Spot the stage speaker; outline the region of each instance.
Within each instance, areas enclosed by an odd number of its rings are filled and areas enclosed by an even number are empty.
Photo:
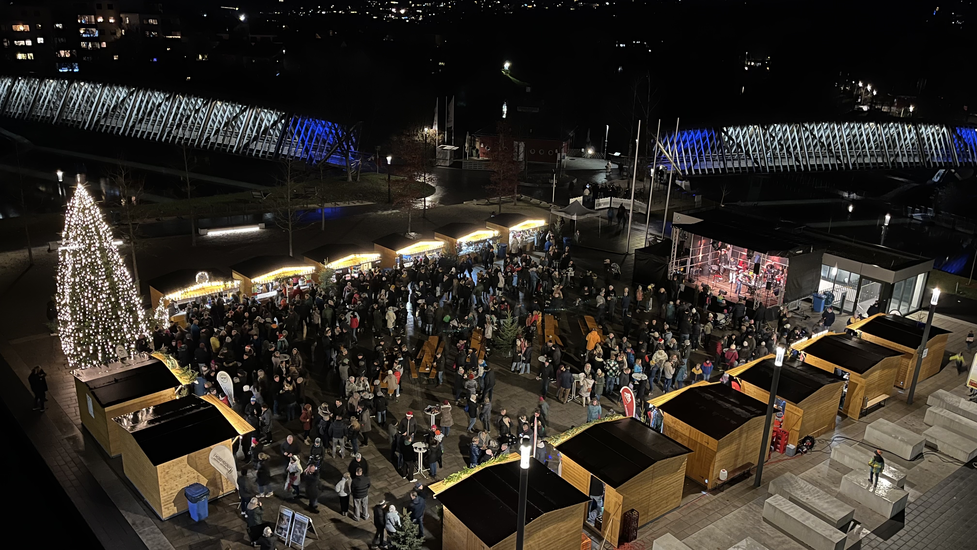
[[[760,263],[755,263],[753,269],[753,273],[759,276],[761,267]]]

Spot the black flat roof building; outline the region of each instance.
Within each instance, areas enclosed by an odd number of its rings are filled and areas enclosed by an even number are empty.
[[[673,416],[698,431],[716,440],[722,439],[753,418],[766,415],[766,404],[723,384],[712,384],[687,389],[677,396],[662,404],[659,409]]]

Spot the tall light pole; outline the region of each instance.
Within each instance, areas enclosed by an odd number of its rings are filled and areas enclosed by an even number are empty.
[[[387,171],[388,203],[392,203],[391,190],[391,169],[392,155],[386,156],[387,166]]]
[[[641,127],[641,121],[639,118],[635,146],[635,163],[633,169],[633,175],[631,183],[631,199],[627,230],[626,249],[625,254],[630,254],[630,248],[631,232],[634,213],[634,204],[638,158]]]
[[[606,124],[605,137],[603,149],[603,155],[604,159],[607,159],[607,149],[609,133],[609,123],[607,126]]]
[[[769,434],[771,427],[780,375],[786,350],[783,346],[778,346],[776,350],[776,356],[773,376],[770,391],[767,411],[762,438],[762,443],[760,451],[754,483],[755,488],[759,488],[762,483],[762,475],[764,463],[768,452],[769,442]]]
[[[528,492],[529,472],[532,448],[527,442],[523,442],[520,448],[520,479],[516,539],[516,550],[524,550],[525,526],[527,504]]]
[[[940,290],[934,287],[932,294],[925,327],[920,345],[917,351],[917,358],[913,374],[912,382],[907,397],[907,404],[912,404],[924,355],[927,354],[927,345],[937,304],[940,296]]]

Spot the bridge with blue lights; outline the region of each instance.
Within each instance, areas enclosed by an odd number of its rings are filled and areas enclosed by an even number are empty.
[[[977,165],[977,127],[895,122],[826,122],[732,126],[682,130],[662,136],[655,165],[687,175],[896,169],[901,168],[950,168]]]
[[[0,116],[162,142],[198,149],[266,159],[293,159],[315,164],[322,162],[343,166],[354,159],[359,128],[259,106],[172,92],[167,92],[130,86],[61,79],[45,79],[30,77],[0,77]]]

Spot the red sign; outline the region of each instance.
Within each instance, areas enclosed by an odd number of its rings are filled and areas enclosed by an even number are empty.
[[[621,397],[624,408],[625,416],[633,417],[635,413],[635,399],[633,391],[630,387],[625,386],[621,390]]]

